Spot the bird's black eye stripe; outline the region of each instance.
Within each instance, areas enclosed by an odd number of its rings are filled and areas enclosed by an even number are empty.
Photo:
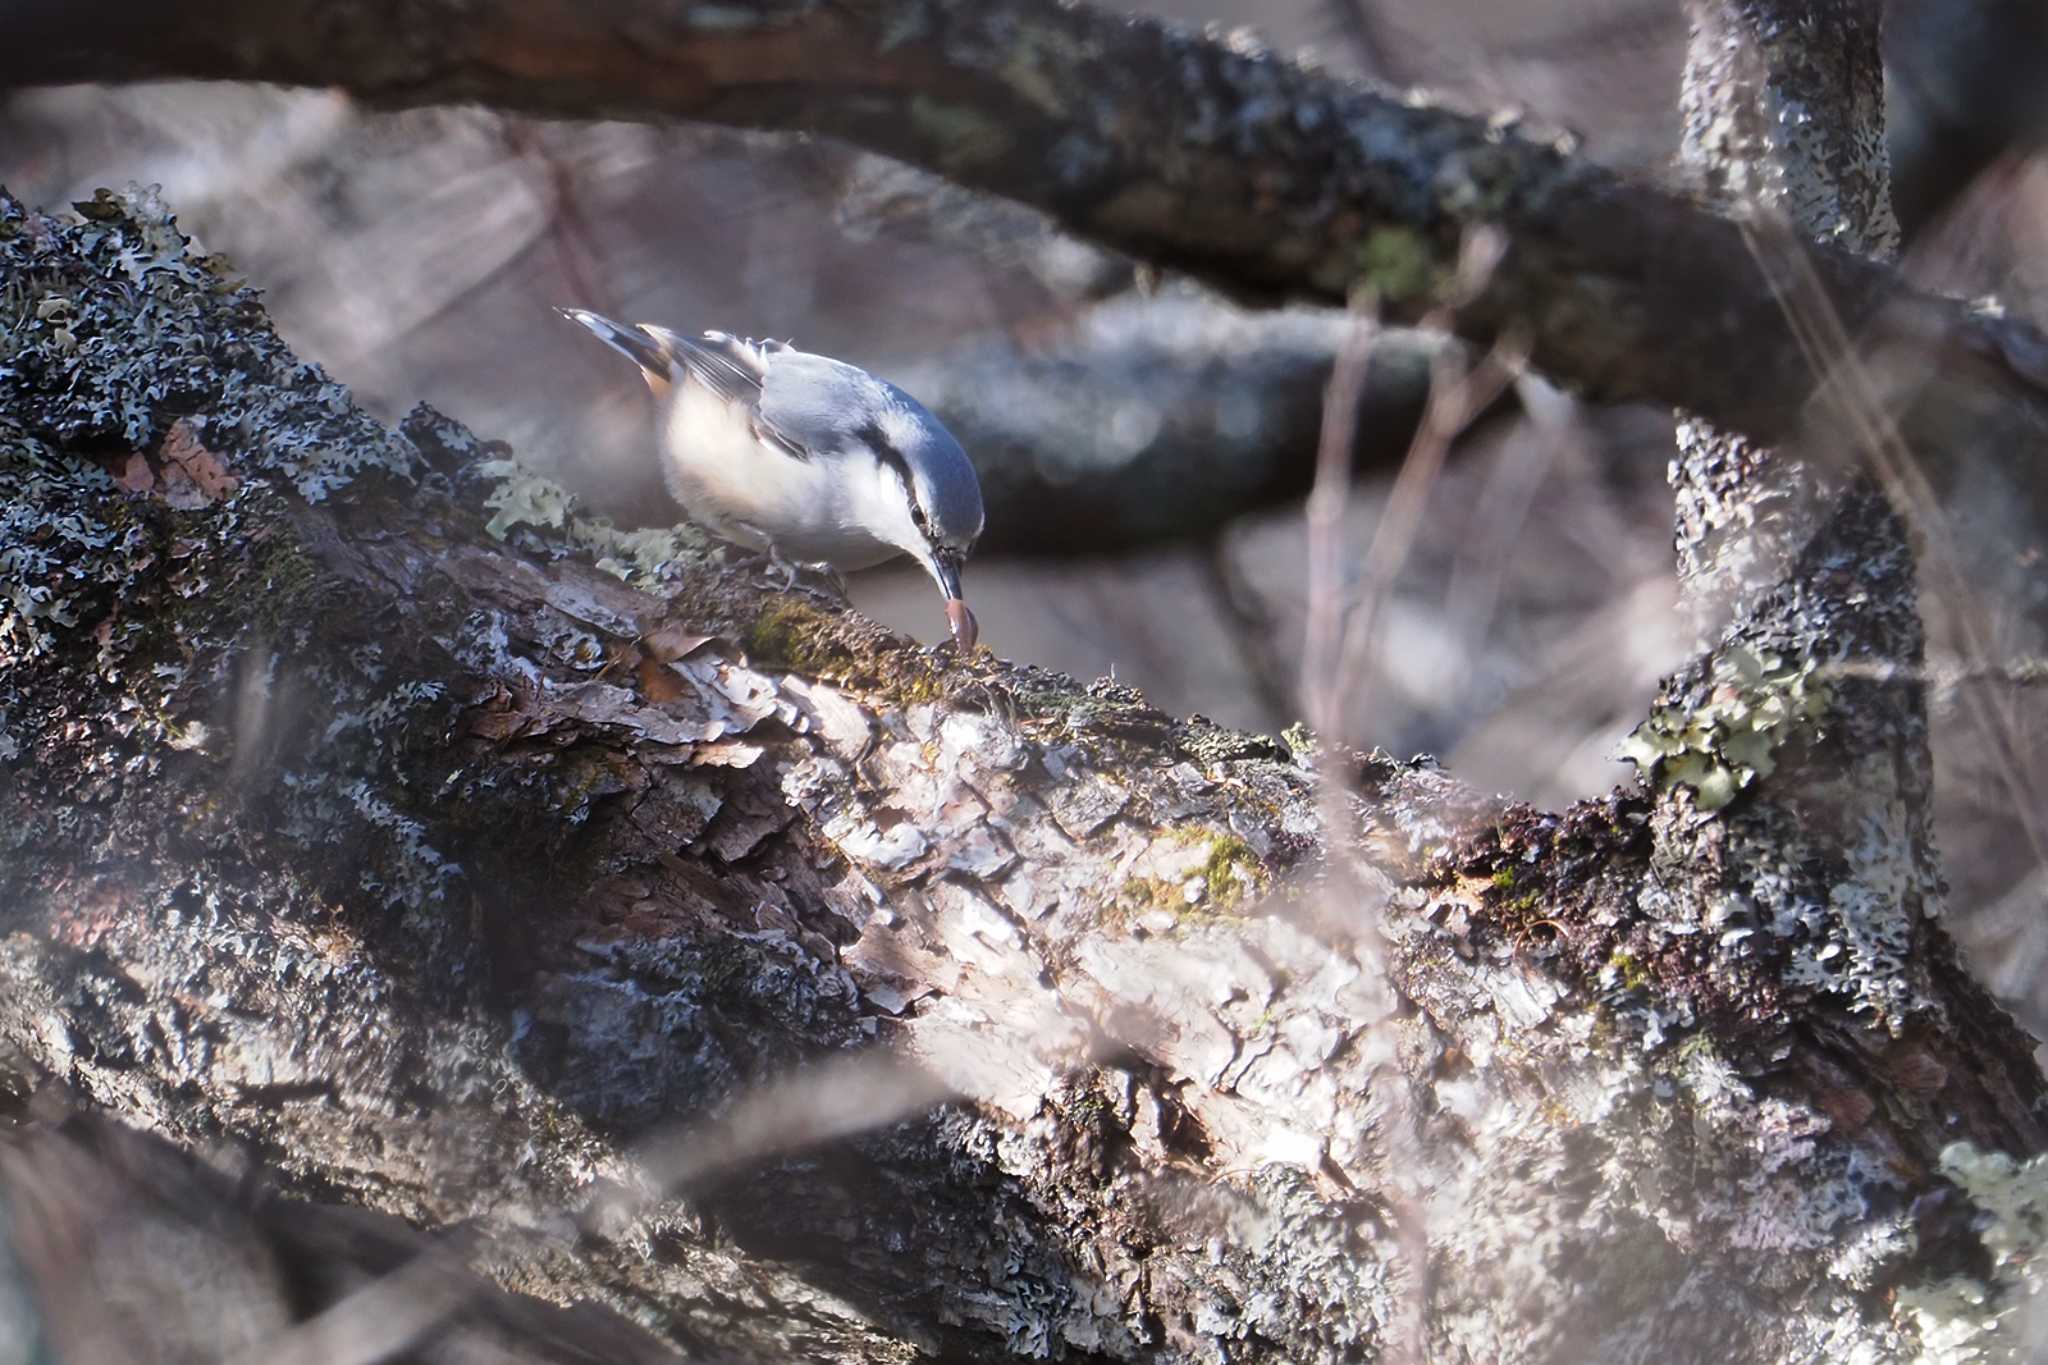
[[[870,446],[882,461],[896,472],[902,482],[916,528],[929,538],[930,530],[925,512],[918,500],[916,485],[902,452],[891,442],[879,423],[872,421],[862,427],[857,434]]]

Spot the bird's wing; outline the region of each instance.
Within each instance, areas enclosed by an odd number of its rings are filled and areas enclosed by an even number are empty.
[[[802,430],[793,430],[778,421],[768,409],[766,394],[771,358],[788,351],[778,343],[758,343],[713,330],[693,338],[659,327],[643,324],[638,329],[656,342],[675,364],[721,400],[746,415],[757,437],[796,459],[809,460],[817,448]]]
[[[729,404],[757,407],[765,374],[762,359],[749,343],[723,333],[707,332],[701,337],[688,337],[662,329],[643,327],[643,331],[652,333],[688,373]]]
[[[880,383],[855,366],[789,348],[781,348],[765,353],[764,378],[757,411],[758,428],[807,452],[805,457],[836,454],[853,448],[882,398]]]

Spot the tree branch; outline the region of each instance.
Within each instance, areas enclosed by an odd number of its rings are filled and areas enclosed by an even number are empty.
[[[1796,431],[1814,385],[1807,357],[1737,226],[1665,191],[1645,188],[1477,119],[1335,81],[1290,62],[1155,23],[1042,0],[717,3],[400,0],[370,8],[303,0],[77,5],[61,0],[14,5],[0,84],[186,77],[337,86],[384,107],[472,101],[557,118],[691,119],[827,133],[1045,210],[1072,231],[1247,296],[1341,302],[1368,288],[1392,318],[1416,319],[1441,300],[1467,230],[1483,224],[1504,230],[1509,248],[1485,289],[1455,312],[1456,330],[1483,343],[1510,325],[1525,329],[1535,364],[1596,400],[1652,398],[1768,440]],[[1829,304],[1870,350],[1911,352],[1896,398],[1917,449],[1952,455],[1989,409],[2025,412],[2026,451],[2037,446],[2048,352],[2030,329],[1969,318],[1961,306],[1906,291],[1889,270],[1820,248],[1812,263]]]
[[[1038,515],[994,515],[981,545],[984,552],[1032,556],[1122,552],[1164,541],[1197,539],[1254,510],[1306,497],[1314,470],[1301,453],[1315,447],[1327,387],[1346,321],[1327,312],[1239,313],[1205,297],[1185,296],[1098,304],[1048,349],[1031,351],[1001,340],[959,349],[893,376],[939,413],[972,454],[991,508],[1042,509]],[[1396,467],[1426,408],[1433,359],[1447,343],[1439,334],[1390,329],[1378,336],[1357,416],[1354,458],[1362,468]]]
[[[760,1359],[1379,1357],[1415,1304],[1435,1354],[1515,1363],[1626,1355],[1906,1354],[1931,1333],[1975,1333],[2016,1272],[1984,1250],[2033,1215],[2012,1190],[1981,1194],[2009,1223],[1983,1235],[1966,1192],[2041,1143],[2043,1086],[2027,1040],[1973,986],[1937,925],[1924,925],[1902,970],[1921,1004],[1893,1037],[1851,1028],[1764,973],[1733,980],[1658,917],[1645,800],[1628,793],[1551,817],[1478,799],[1430,765],[1326,751],[1309,767],[1283,745],[1159,715],[1132,692],[993,661],[937,658],[848,615],[720,576],[678,537],[626,538],[577,518],[547,487],[492,471],[476,438],[428,411],[388,433],[277,341],[253,300],[188,251],[159,204],[106,198],[64,223],[0,198],[0,338],[0,920],[0,1043],[29,1071],[166,1136],[248,1141],[300,1192],[475,1232],[474,1264],[511,1288],[618,1309],[682,1348]]]

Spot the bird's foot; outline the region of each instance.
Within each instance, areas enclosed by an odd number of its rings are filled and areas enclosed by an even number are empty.
[[[822,584],[825,591],[821,592],[816,586],[804,589],[833,600],[844,602],[848,597],[848,587],[846,577],[831,564],[825,561],[803,562],[795,566],[798,575],[808,575]]]
[[[773,553],[732,541],[727,541],[719,547],[719,565],[722,570],[733,572],[752,572],[766,568],[776,562]]]
[[[780,592],[798,592],[835,605],[843,603],[847,595],[845,579],[828,563],[790,561],[771,548],[757,551],[740,551],[726,562],[727,568],[757,571],[761,585]]]
[[[843,603],[846,598],[846,582],[828,562],[799,562],[786,559],[769,536],[759,528],[746,523],[735,523],[737,530],[757,548],[749,550],[733,546],[728,551],[740,557],[725,560],[729,568],[761,568],[767,571],[761,581],[774,590],[785,592],[800,591],[828,602]],[[829,590],[798,581],[805,572],[825,580]]]
[[[794,591],[797,585],[798,569],[796,564],[783,558],[771,548],[766,552],[763,566],[766,571],[762,576],[763,582],[779,591],[785,592]]]

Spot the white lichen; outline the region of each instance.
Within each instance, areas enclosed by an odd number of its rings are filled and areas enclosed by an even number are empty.
[[[1893,1316],[1918,1331],[1923,1365],[1962,1365],[2039,1359],[2043,1333],[2040,1312],[2042,1285],[2038,1253],[2048,1232],[2048,1158],[2037,1157],[2023,1161],[1958,1142],[1942,1150],[1940,1171],[1960,1187],[1984,1216],[1978,1234],[1992,1265],[1988,1282],[1961,1275],[1899,1291]]]

